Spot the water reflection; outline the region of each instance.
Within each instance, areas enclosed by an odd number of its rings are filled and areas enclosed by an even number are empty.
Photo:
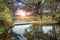
[[[52,31],[52,26],[43,26],[42,29],[44,33],[49,33],[47,32]]]
[[[60,40],[60,26],[58,25],[47,25],[35,24],[29,24],[27,25],[18,25],[12,28],[13,31],[16,36],[16,40]],[[17,34],[18,34],[18,35],[17,36]],[[20,35],[20,36],[19,37],[19,35]]]
[[[20,39],[18,40],[26,40],[26,39],[23,35],[23,34],[25,31],[23,30],[29,27],[30,27],[30,23],[29,25],[19,25],[12,28],[12,29],[15,34],[20,34],[16,36]],[[20,36],[19,37],[19,35],[20,35]]]

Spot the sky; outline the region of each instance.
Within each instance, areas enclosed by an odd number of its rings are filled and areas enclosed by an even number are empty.
[[[22,0],[20,1],[24,2],[22,3],[20,2],[16,2],[18,1],[14,0],[14,4],[15,6],[19,6],[21,8],[25,6],[25,4],[23,4],[23,3],[27,3],[29,1],[27,0]]]

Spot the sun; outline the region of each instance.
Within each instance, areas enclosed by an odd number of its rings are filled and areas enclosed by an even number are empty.
[[[26,16],[26,11],[25,11],[22,9],[17,9],[16,13],[16,15],[25,16]]]
[[[28,16],[32,14],[31,11],[30,11],[23,9],[18,8],[15,13],[15,15],[22,16],[20,17],[24,16]]]
[[[24,10],[20,10],[20,15],[22,16],[26,16],[26,12]]]

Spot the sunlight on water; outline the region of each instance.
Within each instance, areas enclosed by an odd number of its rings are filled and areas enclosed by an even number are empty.
[[[48,33],[51,29],[52,31],[52,26],[43,26],[42,29],[44,33]]]
[[[13,31],[18,34],[23,34],[24,33],[24,29],[28,28],[29,27],[31,26],[29,25],[19,25],[21,26],[16,26],[12,28]]]

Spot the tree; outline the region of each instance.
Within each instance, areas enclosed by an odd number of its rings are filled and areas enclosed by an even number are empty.
[[[7,0],[0,0],[0,38],[1,40],[5,40],[7,38],[3,38],[8,36],[8,32],[9,28],[13,27],[14,25],[12,21],[11,11],[10,10],[8,6],[7,5]]]

